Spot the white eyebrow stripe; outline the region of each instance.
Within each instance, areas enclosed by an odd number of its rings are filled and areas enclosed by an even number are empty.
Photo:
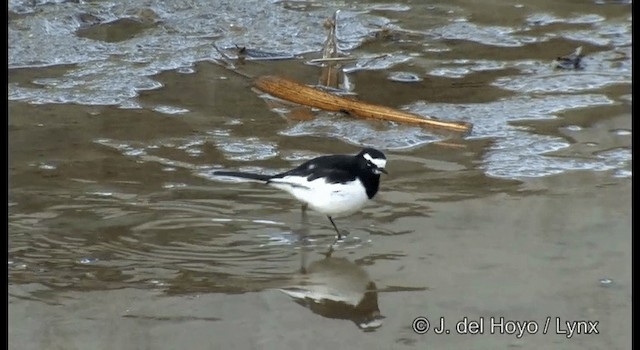
[[[386,164],[386,160],[382,159],[372,159],[371,162],[379,168],[385,168]]]
[[[384,159],[376,159],[372,158],[370,154],[366,153],[362,156],[368,161],[369,161],[375,165],[379,168],[384,168],[386,165],[386,160]]]

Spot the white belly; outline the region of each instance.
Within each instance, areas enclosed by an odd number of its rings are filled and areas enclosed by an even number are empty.
[[[302,202],[307,203],[310,208],[314,210],[329,216],[336,217],[349,215],[359,210],[365,205],[368,200],[365,188],[359,180],[344,184],[336,183],[328,184],[322,177],[310,182],[304,178],[293,176],[288,176],[281,179],[275,179],[268,183],[272,186],[286,191]]]

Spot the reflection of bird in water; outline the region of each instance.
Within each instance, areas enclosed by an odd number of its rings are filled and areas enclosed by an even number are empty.
[[[367,331],[381,327],[384,316],[380,315],[376,286],[364,269],[345,258],[330,257],[330,251],[324,259],[311,263],[307,268],[303,267],[300,274],[294,278],[291,285],[280,289],[280,290],[294,299],[296,303],[306,307],[315,313],[328,318],[351,320],[360,328]]]
[[[300,272],[293,277],[284,287],[280,287],[279,290],[290,296],[297,303],[308,308],[315,313],[328,318],[351,320],[362,330],[371,331],[381,326],[384,318],[381,314],[378,305],[377,289],[375,284],[364,269],[345,258],[332,257],[333,251],[333,243],[324,258],[306,266],[306,249],[302,246],[301,253],[301,265]],[[308,235],[309,227],[306,211],[302,210],[301,219],[302,225],[299,234],[303,242]]]

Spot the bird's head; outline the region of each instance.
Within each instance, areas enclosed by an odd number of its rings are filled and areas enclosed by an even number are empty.
[[[376,175],[383,173],[387,174],[387,171],[385,169],[386,163],[387,161],[385,155],[381,151],[371,148],[364,148],[357,156],[360,166],[370,171]]]

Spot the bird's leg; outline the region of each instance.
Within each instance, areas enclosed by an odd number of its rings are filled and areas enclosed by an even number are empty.
[[[300,226],[301,237],[302,241],[305,241],[308,234],[309,228],[309,226],[307,214],[306,209],[307,211],[307,205],[305,202],[301,207],[301,228]]]
[[[308,231],[308,224],[307,209],[307,205],[305,202],[301,207],[301,230],[305,233],[304,236],[306,236],[306,231]]]
[[[339,230],[338,229],[334,222],[330,216],[327,216],[330,221],[332,224],[334,228],[337,233],[338,237],[338,239],[339,241],[342,237]]]
[[[300,230],[301,252],[301,256],[300,273],[305,274],[307,273],[306,267],[307,253],[306,245],[308,242],[307,237],[309,229],[308,224],[307,212],[306,212],[308,205],[304,202],[301,207],[301,226]]]
[[[300,257],[300,267],[299,272],[302,274],[306,274],[307,272],[306,266],[307,256],[306,249],[305,251],[304,246],[302,250],[301,248]]]

